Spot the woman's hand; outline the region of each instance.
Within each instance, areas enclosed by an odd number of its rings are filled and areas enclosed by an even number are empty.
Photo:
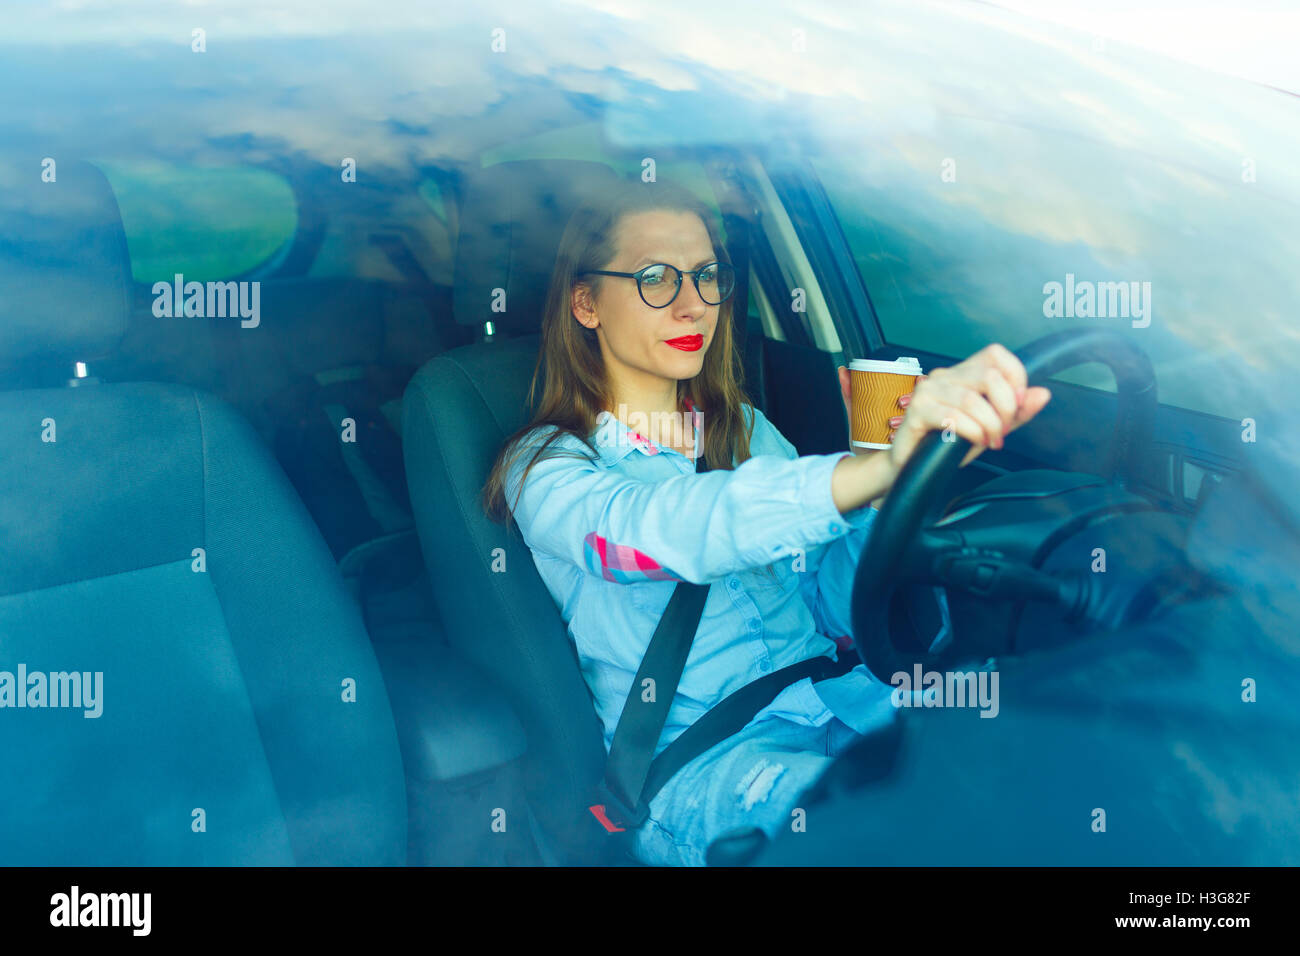
[[[1050,390],[1040,386],[1027,388],[1027,375],[1021,361],[1005,347],[995,342],[955,366],[935,369],[928,375],[919,377],[913,393],[902,397],[899,402],[907,411],[893,419],[892,443],[887,453],[895,476],[899,473],[924,435],[933,430],[948,430],[970,441],[973,447],[961,463],[962,468],[989,447],[1002,449],[1005,436],[1035,417],[1051,398]],[[841,383],[845,381],[847,370],[842,370]]]

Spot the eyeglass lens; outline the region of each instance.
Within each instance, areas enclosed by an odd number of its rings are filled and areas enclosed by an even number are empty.
[[[640,280],[640,288],[643,299],[651,306],[660,307],[668,305],[676,296],[682,276],[675,267],[665,264],[658,264],[644,270]],[[712,263],[701,272],[698,279],[698,287],[701,297],[707,304],[716,305],[726,300],[734,286],[734,270],[727,263]]]

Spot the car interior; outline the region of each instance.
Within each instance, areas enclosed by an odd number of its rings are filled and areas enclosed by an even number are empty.
[[[113,719],[100,722],[15,712],[2,732],[8,768],[28,785],[5,789],[4,862],[45,865],[572,865],[628,863],[583,808],[606,758],[599,724],[564,624],[518,533],[488,520],[477,500],[502,439],[526,422],[545,290],[565,219],[594,183],[640,171],[639,156],[514,158],[423,170],[421,180],[367,186],[387,199],[369,221],[302,169],[287,175],[298,212],[293,234],[270,258],[233,279],[260,283],[260,322],[158,316],[154,285],[135,279],[119,195],[110,176],[93,162],[60,161],[57,190],[30,179],[4,186],[5,255],[0,265],[0,473],[0,624],[14,659],[103,670]],[[694,186],[717,210],[739,279],[734,322],[747,394],[803,455],[849,448],[836,368],[850,357],[891,359],[914,353],[928,370],[961,358],[888,345],[870,323],[872,297],[844,264],[847,253],[812,170],[726,146],[684,148],[660,169],[690,169]],[[992,480],[1037,467],[1094,474],[1118,458],[1109,427],[1118,407],[1115,394],[1056,381],[1042,422],[952,475],[938,502],[942,507]],[[1231,423],[1160,405],[1132,484],[1184,527],[1216,486],[1240,469]],[[406,202],[426,183],[436,182],[444,245],[402,218]],[[312,266],[346,240],[379,266],[367,277],[316,274]],[[895,610],[933,634],[927,602],[908,598]],[[811,312],[785,310],[794,289],[813,290]],[[744,862],[749,850],[718,845],[718,862]]]

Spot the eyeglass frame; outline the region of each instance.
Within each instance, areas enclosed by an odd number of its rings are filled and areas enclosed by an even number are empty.
[[[689,274],[701,300],[710,306],[720,306],[734,294],[736,287],[734,265],[716,259],[695,270],[684,271],[668,263],[659,262],[651,263],[632,273],[603,270],[588,270],[575,274],[575,279],[588,275],[602,275],[632,278],[637,280],[638,293],[642,300],[648,307],[656,309],[666,308],[672,305],[680,293],[683,279]],[[656,306],[647,301],[641,286],[641,280],[644,273],[655,266],[663,266],[674,269],[679,276],[674,293],[667,303]],[[733,286],[718,303],[711,303],[704,299],[699,286],[700,273],[714,266],[726,266],[733,271]]]

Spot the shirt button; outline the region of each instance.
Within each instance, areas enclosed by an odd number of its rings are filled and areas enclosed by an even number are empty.
[[[733,579],[729,581],[729,585],[730,589],[735,590],[740,589],[740,583],[737,579]]]
[[[758,631],[761,626],[758,620],[754,620],[749,622],[749,629],[752,631]]]
[[[760,670],[765,672],[770,671],[772,667],[771,663],[767,660],[762,660],[759,665]]]
[[[841,526],[837,524],[833,523],[829,527],[830,532],[834,534],[838,534],[841,530]]]

